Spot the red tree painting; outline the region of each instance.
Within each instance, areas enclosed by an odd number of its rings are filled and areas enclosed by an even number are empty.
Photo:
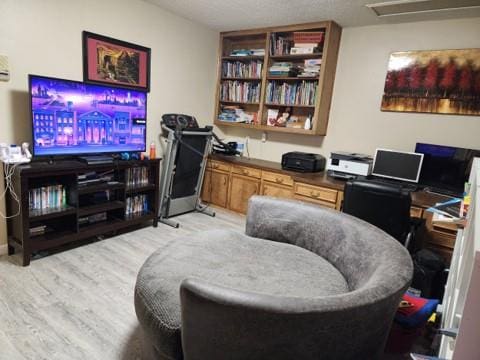
[[[388,111],[424,112],[452,114],[475,115],[480,115],[480,49],[466,49],[462,50],[445,50],[398,52],[391,54],[386,78],[381,110]]]

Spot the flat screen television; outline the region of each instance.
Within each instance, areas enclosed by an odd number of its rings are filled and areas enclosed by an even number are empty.
[[[421,143],[416,144],[415,152],[424,154],[424,159],[419,181],[421,185],[429,187],[438,192],[456,196],[462,196],[465,184],[468,180],[474,156],[475,157],[480,157],[480,150],[462,148],[440,145]]]
[[[141,152],[146,150],[146,116],[147,94],[144,92],[110,86],[96,85],[75,81],[33,75],[29,75],[29,88],[31,104],[31,109],[33,152],[35,156],[62,156],[132,152]]]

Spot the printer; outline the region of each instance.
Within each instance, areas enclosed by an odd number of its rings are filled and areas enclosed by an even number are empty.
[[[301,172],[319,172],[324,170],[325,168],[326,159],[322,155],[310,153],[298,152],[289,152],[283,154],[281,161],[282,169],[287,170]]]
[[[370,175],[372,170],[373,158],[369,155],[339,151],[335,152],[332,152],[327,164],[327,174],[335,178],[346,179],[353,179],[359,176],[366,176]]]

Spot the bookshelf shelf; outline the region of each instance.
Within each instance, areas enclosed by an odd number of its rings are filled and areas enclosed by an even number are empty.
[[[218,102],[225,104],[236,104],[253,105],[258,105],[261,103],[253,102],[249,102],[233,101],[229,101],[221,100]]]
[[[127,194],[132,194],[149,191],[156,189],[154,184],[149,184],[147,185],[135,187],[128,187],[126,190]]]
[[[319,78],[317,77],[286,77],[274,76],[271,76],[267,77],[267,80],[274,81],[312,81],[319,80]]]
[[[262,81],[262,78],[250,78],[232,77],[222,77],[222,81],[232,80],[233,81]]]
[[[78,194],[81,195],[97,192],[101,191],[112,190],[121,190],[125,188],[125,184],[123,183],[100,183],[102,184],[93,185],[79,186],[78,190]]]
[[[249,56],[222,56],[222,60],[237,60],[242,61],[259,60],[264,60],[264,56],[258,55],[251,55]]]
[[[71,215],[76,213],[76,208],[72,206],[64,206],[64,207],[49,209],[30,209],[29,214],[30,221],[42,221]]]
[[[285,107],[302,108],[315,108],[315,105],[309,105],[293,104],[289,104],[271,103],[265,103],[265,106],[274,107]]]
[[[327,128],[341,34],[341,27],[333,21],[322,22],[226,32],[221,33],[220,40],[220,50],[214,118],[214,125],[225,127],[239,127],[259,131],[326,136]],[[321,59],[320,71],[317,77],[269,76],[268,68],[275,62],[290,62],[297,66],[303,66],[308,64],[304,61],[312,59]],[[221,100],[226,87],[235,85],[225,85],[226,80],[258,84],[260,93],[259,102],[245,102],[225,101]],[[281,38],[290,44],[284,49],[289,52],[290,47],[295,45],[294,39],[298,40],[308,38],[310,34],[317,38],[319,32],[323,32],[323,40],[319,40],[318,52],[311,54],[292,54],[274,55],[270,54],[277,49],[277,40]],[[268,126],[267,121],[269,110],[270,114],[277,109],[281,112],[284,107],[290,107],[290,116],[295,119],[301,126],[309,116],[312,121],[312,130],[307,130],[300,128]],[[249,69],[249,64],[258,61],[264,61],[261,70],[261,78],[244,78],[226,77],[227,73],[222,71],[226,68],[230,69],[229,65],[224,65],[226,61],[233,61],[245,62],[245,67]],[[314,99],[314,105],[296,105],[269,103],[270,99],[276,101],[286,98],[291,101],[298,95],[301,90],[303,95]],[[224,119],[235,118],[236,114],[232,108],[226,108],[227,104],[243,111],[254,120],[256,124],[251,124],[223,121],[219,117],[221,113]],[[245,49],[265,49],[265,56],[230,56],[234,52],[238,52]],[[289,85],[271,86],[270,84],[274,81],[285,82]],[[247,86],[239,91],[250,91]],[[240,64],[238,68],[243,69],[244,64]],[[303,32],[308,34],[298,34]]]
[[[124,207],[124,202],[118,201],[109,201],[111,202],[107,202],[88,206],[86,206],[79,208],[78,213],[79,216],[85,216],[97,213],[110,211],[113,210],[120,209]]]
[[[315,59],[321,58],[323,57],[323,53],[314,53],[312,54],[294,54],[274,55],[270,55],[269,59],[273,60],[277,60],[280,61],[285,60],[283,61],[294,60]]]
[[[290,133],[310,135],[316,135],[313,130],[307,130],[300,128],[292,128],[272,126],[265,125],[251,124],[241,123],[222,121],[218,120],[217,125],[223,126],[236,127],[258,130],[268,132],[275,132]]]

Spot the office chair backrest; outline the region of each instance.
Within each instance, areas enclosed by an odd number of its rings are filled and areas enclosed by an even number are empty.
[[[346,182],[344,190],[344,195],[343,212],[347,213],[364,220],[374,225],[383,230],[404,244],[410,229],[410,214],[411,198],[410,193],[404,189],[399,185],[381,183],[367,180],[355,180]]]

